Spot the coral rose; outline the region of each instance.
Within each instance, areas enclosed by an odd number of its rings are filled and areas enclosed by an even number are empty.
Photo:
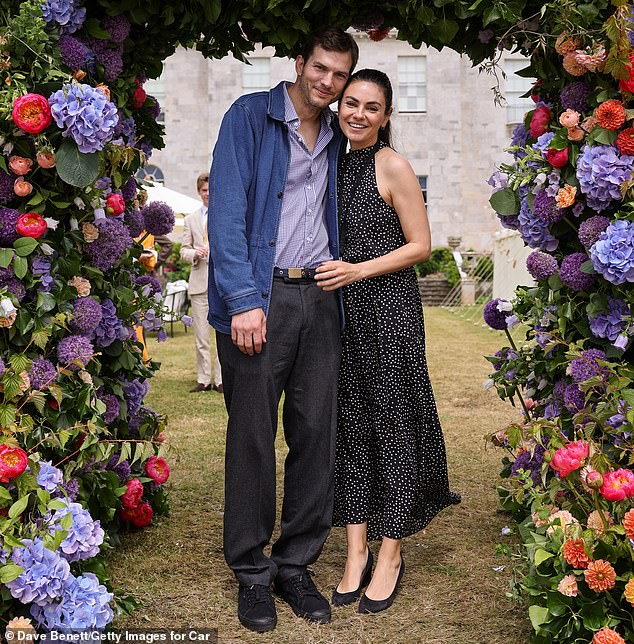
[[[148,502],[144,502],[136,508],[132,509],[121,508],[119,511],[119,515],[123,520],[128,521],[135,527],[145,527],[151,524],[153,514],[153,510]]]
[[[18,219],[16,226],[16,230],[18,234],[24,237],[39,238],[47,231],[47,224],[43,217],[39,214],[34,212],[28,212],[21,215]]]
[[[36,156],[36,160],[39,166],[44,169],[49,169],[55,167],[55,156],[53,152],[49,150],[42,150],[37,152]]]
[[[555,49],[557,53],[563,56],[568,53],[573,52],[577,49],[579,45],[579,41],[566,32],[562,32],[557,39],[555,43]]]
[[[17,196],[21,197],[25,197],[32,193],[33,188],[32,184],[27,181],[25,181],[22,177],[18,177],[14,183],[14,192]]]
[[[625,640],[615,631],[611,629],[606,627],[601,630],[595,634],[591,643],[592,644],[626,644]]]
[[[573,127],[568,129],[567,134],[567,139],[574,142],[578,142],[583,139],[585,135],[585,131],[580,127]]]
[[[589,457],[589,445],[584,441],[576,441],[569,444],[565,447],[557,450],[550,463],[551,467],[558,472],[561,478],[566,478],[569,474],[583,466],[583,461]]]
[[[630,509],[624,516],[623,521],[623,525],[625,530],[626,536],[630,539],[634,540],[634,509]]]
[[[157,484],[163,484],[168,480],[170,473],[170,469],[164,458],[153,456],[146,461],[145,468],[146,474]]]
[[[580,120],[580,114],[576,111],[569,108],[564,112],[560,115],[559,120],[560,124],[569,129],[574,127],[578,125]]]
[[[587,71],[586,67],[578,63],[576,58],[576,54],[573,50],[564,55],[562,63],[564,68],[570,75],[578,77],[584,75]]]
[[[31,93],[18,98],[14,102],[12,112],[12,117],[15,124],[24,131],[31,134],[36,134],[41,132],[51,124],[52,118],[50,107],[46,98],[38,94]]]
[[[600,493],[609,501],[621,501],[625,499],[634,496],[634,472],[626,469],[620,469],[603,474],[603,485],[600,489]]]
[[[561,150],[549,149],[546,152],[546,160],[555,168],[561,168],[565,166],[568,162],[569,158],[568,148],[567,147]]]
[[[634,607],[634,576],[628,580],[628,581],[625,587],[624,592],[625,599]]]
[[[28,460],[26,452],[22,449],[18,447],[13,447],[6,444],[0,444],[0,482],[6,483],[11,479],[18,476],[23,473],[27,466]]]
[[[563,547],[563,555],[566,562],[577,569],[583,569],[587,568],[590,561],[590,559],[585,550],[584,539],[571,539],[566,541]]]
[[[634,155],[634,128],[626,128],[619,133],[615,143],[621,153],[627,155]]]
[[[558,585],[557,590],[562,594],[569,597],[576,597],[578,593],[578,588],[576,578],[574,574],[569,574],[562,578]]]
[[[596,592],[602,592],[614,588],[616,580],[616,574],[611,564],[604,560],[597,560],[589,563],[587,568],[584,572],[584,578],[590,589]]]
[[[552,114],[550,108],[544,105],[542,105],[536,108],[531,118],[530,129],[530,136],[536,139],[547,131],[547,127]]]
[[[34,162],[30,159],[14,155],[9,157],[9,168],[14,174],[19,175],[24,175],[28,173],[31,169]]]
[[[598,124],[596,118],[593,116],[589,116],[582,122],[581,126],[584,131],[588,133],[592,131]]]
[[[126,490],[122,496],[121,501],[124,508],[129,510],[137,508],[141,502],[144,490],[143,485],[138,478],[132,478],[126,484]]]
[[[600,104],[596,109],[594,115],[599,126],[608,130],[617,130],[622,126],[626,119],[625,109],[623,104],[621,101],[614,99],[610,99]]]
[[[570,185],[566,185],[557,192],[556,199],[557,207],[562,208],[566,208],[571,206],[575,203],[577,188]]]

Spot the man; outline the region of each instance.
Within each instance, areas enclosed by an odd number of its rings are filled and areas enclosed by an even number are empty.
[[[340,314],[338,294],[320,290],[313,279],[315,267],[327,259],[339,257],[336,211],[336,165],[341,139],[328,106],[338,98],[358,59],[358,49],[351,35],[332,27],[312,36],[295,62],[296,81],[238,99],[225,115],[214,152],[209,213],[211,248],[209,303],[209,322],[216,328],[228,413],[225,478],[224,549],[226,560],[239,581],[238,616],[244,627],[260,632],[274,629],[277,620],[270,583],[298,616],[320,623],[330,622],[330,604],[317,590],[306,568],[318,558],[331,525],[336,417],[336,386],[340,352]],[[280,537],[273,545],[270,558],[264,554],[275,524],[276,461],[274,448],[279,400],[284,391],[283,429],[289,450],[286,460]]]
[[[197,364],[197,384],[191,391],[192,393],[212,390],[211,335],[208,320],[208,296],[207,292],[209,247],[207,229],[207,215],[209,191],[209,173],[203,173],[197,179],[197,191],[203,203],[202,208],[184,218],[183,241],[180,254],[182,260],[192,265],[189,282],[189,295],[192,305],[192,325],[194,330]],[[221,371],[217,349],[214,347],[213,390],[223,393]]]

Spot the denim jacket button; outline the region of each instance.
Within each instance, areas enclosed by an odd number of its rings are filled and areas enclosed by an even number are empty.
[[[278,192],[277,196],[279,200],[283,198],[283,192]]]
[[[269,241],[269,246],[274,247],[276,243],[275,239],[273,239]]]
[[[268,291],[264,290],[266,291],[262,291],[262,296],[265,300],[268,296]]]

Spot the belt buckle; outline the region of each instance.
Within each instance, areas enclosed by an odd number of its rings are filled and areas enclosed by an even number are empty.
[[[287,269],[288,275],[288,277],[292,279],[301,279],[303,276],[303,269],[301,268],[289,268]]]

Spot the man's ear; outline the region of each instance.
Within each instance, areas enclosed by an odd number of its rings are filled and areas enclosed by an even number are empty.
[[[305,63],[304,59],[302,55],[298,55],[295,61],[295,70],[298,77],[302,75]]]

